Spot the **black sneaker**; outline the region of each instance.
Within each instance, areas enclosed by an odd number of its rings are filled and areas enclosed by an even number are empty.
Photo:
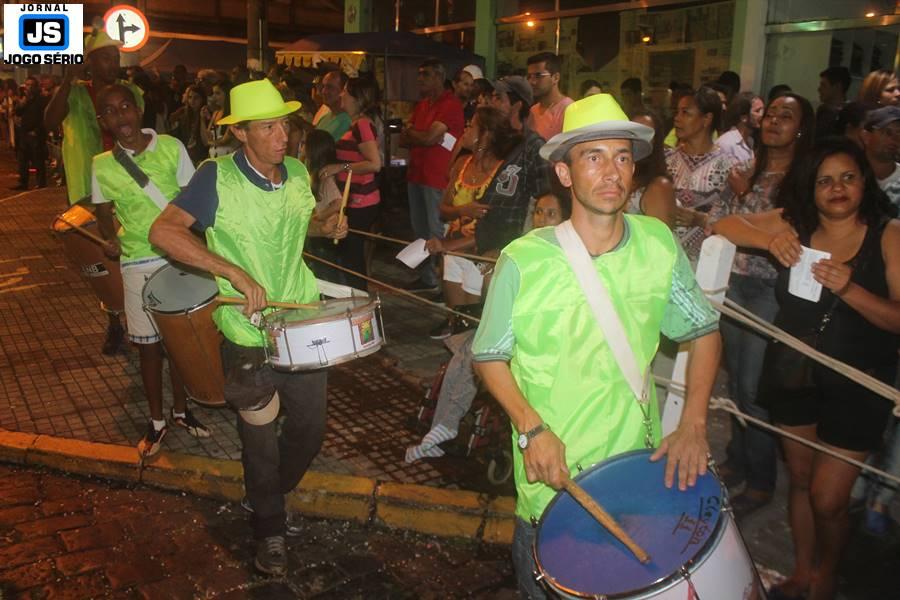
[[[161,430],[156,430],[152,422],[148,424],[148,430],[144,437],[139,442],[137,446],[138,451],[142,459],[152,457],[160,451],[162,442],[168,430],[168,426],[163,426]]]
[[[254,564],[257,570],[268,575],[279,576],[285,575],[287,566],[287,556],[285,540],[284,536],[271,536],[259,541]]]
[[[210,437],[210,430],[197,419],[193,415],[189,409],[185,409],[185,415],[182,417],[176,417],[174,413],[174,409],[171,410],[171,421],[178,426],[186,429],[191,436],[199,438],[206,438]]]
[[[285,532],[288,537],[300,537],[304,533],[302,524],[300,519],[291,514],[288,514],[285,525]],[[255,512],[247,496],[243,496],[240,502],[240,505],[242,509],[251,514]]]
[[[104,355],[111,356],[116,355],[119,351],[123,344],[125,332],[123,327],[119,324],[110,324],[107,329],[107,335],[101,351]]]
[[[449,318],[443,321],[429,332],[429,338],[436,340],[442,340],[451,336],[453,332],[453,326]]]

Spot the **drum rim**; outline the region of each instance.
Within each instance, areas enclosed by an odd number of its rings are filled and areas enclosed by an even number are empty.
[[[141,299],[143,309],[154,314],[163,315],[167,315],[188,314],[204,308],[214,302],[218,294],[218,286],[216,286],[216,291],[208,298],[191,307],[174,310],[162,310],[148,306],[144,299],[144,291],[160,273],[169,268],[195,275],[181,266],[170,262],[162,266],[151,274],[145,282],[141,289]]]
[[[678,581],[686,579],[683,572],[687,571],[689,575],[707,560],[712,548],[717,547],[726,527],[726,501],[724,489],[721,482],[713,472],[709,471],[719,485],[720,489],[721,506],[716,525],[711,535],[693,557],[671,573],[643,587],[616,594],[602,594],[602,597],[610,600],[632,598],[636,595],[651,592],[660,592],[669,588]],[[541,564],[537,548],[544,519],[548,512],[561,496],[563,492],[558,492],[549,503],[537,523],[535,536],[532,546],[532,556],[536,567],[543,580],[556,590],[577,598],[596,598],[598,594],[590,594],[570,589],[560,584]],[[577,482],[602,466],[612,462],[642,454],[651,455],[653,450],[639,449],[619,454],[599,462],[578,474],[573,480]]]
[[[263,316],[260,329],[276,329],[274,321],[277,316],[285,313],[309,309],[279,309]],[[325,317],[317,317],[303,320],[301,323],[310,325],[333,322],[343,320],[347,318],[346,312],[341,314]],[[369,297],[366,304],[350,309],[350,317],[360,316],[360,313],[369,312],[369,307],[372,307],[371,312],[375,313],[375,306],[379,304],[378,299]],[[345,298],[331,298],[323,300],[319,300],[317,304],[324,306],[335,303],[344,303],[353,302],[364,297],[349,297]],[[286,329],[289,327],[280,327],[280,329]]]

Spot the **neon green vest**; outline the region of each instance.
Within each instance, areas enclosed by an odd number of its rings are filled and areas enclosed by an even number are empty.
[[[256,186],[243,175],[234,161],[234,155],[216,158],[218,204],[214,225],[205,231],[209,250],[243,269],[265,289],[269,300],[302,303],[318,300],[318,290],[314,276],[302,259],[302,252],[310,218],[315,205],[306,168],[294,158],[284,157],[288,175],[284,187],[273,191],[266,191]],[[264,346],[265,340],[261,330],[253,326],[237,306],[221,306],[214,313],[213,318],[218,327],[229,340],[241,346]],[[229,296],[241,296],[226,278],[216,277],[220,293]]]
[[[527,400],[565,445],[568,465],[574,476],[578,465],[586,468],[611,456],[644,447],[645,432],[642,413],[607,344],[561,247],[532,233],[509,244],[503,252],[517,264],[521,279],[512,314],[512,327],[516,342],[510,366],[515,380]],[[677,243],[668,228],[660,221],[645,216],[625,215],[629,230],[628,238],[620,247],[597,258],[593,262],[612,299],[642,371],[652,360],[658,348],[660,328],[670,293],[672,272],[677,256]],[[522,455],[516,446],[513,432],[514,462],[517,491],[517,515],[526,520],[539,517],[556,492],[542,483],[527,483]],[[660,420],[654,395],[650,402],[655,444],[660,440]]]
[[[115,204],[117,217],[121,225],[118,234],[122,249],[122,262],[164,255],[147,241],[150,227],[161,211],[115,159],[111,150],[95,156],[93,160],[93,169],[103,196]],[[177,179],[181,144],[174,137],[158,134],[153,152],[148,149],[132,158],[135,163],[155,184],[167,200],[171,200],[181,191]]]
[[[85,81],[72,82],[68,99],[68,113],[62,123],[62,152],[67,185],[68,201],[73,204],[91,194],[91,162],[93,157],[103,151],[102,138],[96,111]],[[143,94],[139,88],[124,80],[116,81],[128,87],[134,92],[138,106],[143,111],[144,107]]]

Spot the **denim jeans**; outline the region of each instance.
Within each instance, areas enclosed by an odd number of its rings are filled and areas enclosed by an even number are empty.
[[[536,566],[533,555],[533,546],[536,535],[536,528],[517,517],[515,525],[512,549],[512,556],[515,573],[520,596],[523,600],[544,600],[549,597],[534,577]]]
[[[253,373],[259,389],[277,389],[284,418],[279,434],[278,418],[265,425],[251,425],[237,415],[237,427],[242,445],[242,461],[246,494],[253,511],[251,522],[254,538],[259,539],[284,534],[286,517],[284,496],[295,488],[319,451],[324,437],[326,414],[326,394],[327,370],[291,373],[276,371],[266,364]]]
[[[768,339],[724,317],[720,326],[724,344],[725,363],[729,376],[729,394],[742,412],[763,420],[769,420],[768,411],[759,405],[757,395],[758,386]],[[732,416],[732,436],[727,448],[728,465],[746,478],[748,488],[764,492],[774,492],[776,474],[776,438],[771,434],[750,424],[744,427]],[[732,273],[727,297],[768,322],[773,322],[778,309],[774,291],[775,281]]]
[[[444,225],[440,216],[439,207],[443,191],[439,189],[413,183],[408,183],[408,193],[411,224],[415,235],[419,238],[427,240],[434,237],[443,239]],[[431,257],[429,260],[425,260],[418,268],[420,278],[428,285],[436,286],[440,283],[435,272],[435,257]]]

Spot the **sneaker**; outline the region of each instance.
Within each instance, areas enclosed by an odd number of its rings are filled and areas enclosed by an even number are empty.
[[[168,430],[168,425],[157,431],[151,421],[148,425],[148,431],[140,441],[137,446],[138,451],[142,459],[152,457],[160,451],[162,442]]]
[[[284,536],[272,536],[259,540],[254,564],[257,570],[268,575],[279,576],[285,575],[287,566],[287,556],[285,540]]]
[[[443,321],[429,332],[429,338],[436,340],[442,340],[451,336],[453,332],[453,327],[449,318]]]
[[[299,518],[294,515],[289,513],[286,519],[285,530],[287,537],[300,537],[304,534],[304,530],[302,522]]]
[[[285,532],[288,537],[299,537],[303,535],[304,531],[300,519],[291,514],[288,514],[285,525]],[[243,496],[240,502],[240,505],[242,509],[251,514],[255,512],[251,505],[248,496]]]
[[[193,415],[189,409],[185,409],[185,415],[182,417],[176,417],[174,413],[174,409],[171,410],[171,420],[177,426],[185,428],[191,436],[199,438],[207,438],[211,435],[210,430],[197,419]]]
[[[118,324],[110,324],[107,329],[107,335],[101,351],[104,355],[112,356],[118,353],[123,344],[125,331],[122,326]]]

